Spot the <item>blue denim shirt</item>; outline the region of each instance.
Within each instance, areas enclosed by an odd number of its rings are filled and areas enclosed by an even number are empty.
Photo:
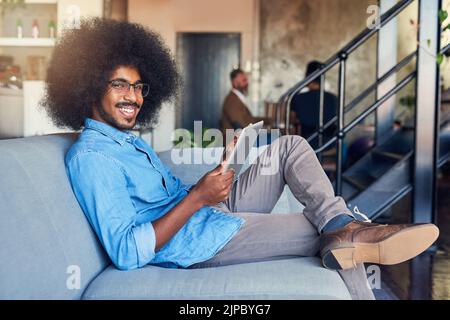
[[[244,221],[209,206],[205,206],[193,214],[186,223],[159,251],[155,252],[155,233],[152,222],[165,214],[184,198],[192,185],[185,185],[164,166],[151,147],[140,138],[127,131],[121,131],[101,122],[86,118],[84,129],[79,138],[69,150],[65,160],[67,173],[77,200],[113,263],[120,269],[128,270],[152,264],[168,267],[187,267],[193,264],[207,260],[215,255],[236,233]]]

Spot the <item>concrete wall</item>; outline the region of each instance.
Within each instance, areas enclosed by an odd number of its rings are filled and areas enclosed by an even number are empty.
[[[261,47],[260,51],[261,63],[261,97],[268,100],[275,99],[283,92],[297,82],[304,78],[307,63],[311,60],[326,60],[366,27],[366,22],[369,16],[366,8],[371,4],[378,4],[373,0],[276,0],[261,0]],[[348,61],[347,82],[347,96],[350,100],[358,92],[374,80],[376,75],[375,62],[376,38],[374,37],[364,46],[352,54]],[[336,93],[337,83],[337,69],[332,71],[327,80],[327,87]]]
[[[160,33],[175,56],[176,50],[176,33],[181,32],[241,32],[241,61],[244,67],[252,64],[257,46],[254,40],[255,20],[255,7],[257,0],[188,0],[129,0],[128,7],[128,17],[130,22],[140,23]],[[175,128],[175,107],[167,105],[161,110],[160,124],[155,130],[153,139],[154,149],[158,151],[172,148],[170,140],[171,135]]]
[[[417,49],[417,33],[418,11],[418,1],[416,0],[403,12],[399,15],[398,22],[398,62],[407,55]],[[440,70],[442,82],[442,86],[446,89],[450,89],[450,58],[445,58],[440,67]],[[401,91],[397,98],[398,101],[402,97],[415,94],[415,81]],[[399,74],[398,79],[401,79],[416,68],[415,64],[416,60],[412,60]],[[442,34],[441,41],[442,47],[450,43],[450,31],[447,31]],[[443,0],[443,8],[450,13],[450,0]],[[443,23],[446,25],[450,22],[450,17]],[[399,109],[397,113],[403,113],[406,111]]]
[[[366,11],[369,5],[378,4],[377,0],[318,0],[314,1],[304,0],[261,0],[261,47],[260,51],[261,75],[261,99],[276,100],[280,94],[304,77],[307,62],[313,59],[326,60],[356,35],[366,27],[366,22],[369,15]],[[350,56],[348,61],[346,98],[347,102],[359,92],[374,81],[376,73],[375,59],[376,45],[376,37],[373,37],[367,44]],[[417,48],[418,1],[414,1],[397,19],[398,34],[397,41],[397,62]],[[446,58],[440,67],[444,88],[450,88],[450,58]],[[328,77],[327,86],[332,92],[337,92],[337,68]],[[414,94],[415,87],[413,82],[397,94],[397,102],[402,97]],[[398,81],[415,69],[415,59],[396,76]],[[450,30],[442,35],[442,43],[447,45],[450,41]],[[404,108],[397,103],[396,115],[405,114]],[[443,7],[450,12],[450,0],[443,0]],[[371,101],[370,97],[361,104],[360,110]],[[449,17],[444,25],[450,22]]]
[[[418,35],[417,31],[418,11],[418,1],[416,0],[405,9],[398,17],[398,40],[397,61],[399,61],[417,49],[417,39]],[[395,118],[403,123],[414,117],[414,110],[401,104],[401,98],[409,96],[415,96],[415,81],[413,81],[404,88],[397,94],[396,99]],[[416,69],[416,59],[414,59],[397,74],[397,82]]]

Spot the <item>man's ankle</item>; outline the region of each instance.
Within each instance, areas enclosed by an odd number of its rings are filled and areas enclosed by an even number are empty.
[[[321,233],[325,233],[332,232],[344,227],[355,220],[355,218],[347,214],[340,214],[338,215],[333,218],[322,228]]]

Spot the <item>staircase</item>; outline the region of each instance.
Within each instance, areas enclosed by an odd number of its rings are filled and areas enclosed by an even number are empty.
[[[410,222],[435,222],[437,178],[439,169],[450,160],[450,92],[440,94],[439,70],[435,56],[439,53],[450,56],[450,44],[441,45],[441,31],[439,26],[438,13],[443,3],[439,0],[400,0],[382,15],[379,21],[379,28],[365,29],[334,55],[324,63],[323,67],[295,85],[283,94],[277,104],[276,123],[281,132],[285,134],[290,132],[290,106],[292,98],[315,79],[320,79],[320,93],[319,114],[323,114],[325,74],[334,67],[339,67],[338,86],[339,109],[336,117],[325,124],[321,118],[318,124],[318,131],[308,138],[310,142],[315,138],[319,145],[315,151],[321,161],[329,154],[330,147],[335,149],[334,165],[324,166],[325,170],[333,168],[335,193],[344,197],[350,209],[356,208],[370,219],[382,223],[390,223],[391,208],[406,196],[410,196],[412,209]],[[418,48],[383,74],[378,73],[377,79],[347,104],[345,99],[346,61],[348,56],[367,41],[371,36],[383,29],[385,25],[410,5],[414,1],[418,1]],[[358,160],[348,165],[345,159],[345,138],[348,133],[373,113],[383,106],[390,106],[391,99],[413,80],[415,83],[414,120],[402,127],[397,129],[386,118],[376,121],[375,144]],[[396,279],[397,284],[408,288],[408,299],[430,299],[431,277],[433,254],[438,249],[435,244],[423,254],[396,268],[383,267],[383,277]],[[416,69],[400,80],[386,92],[380,92],[383,83],[413,60],[416,60]],[[349,112],[368,96],[376,92],[377,96],[374,102],[348,122]],[[338,128],[335,136],[325,142],[323,133],[331,124]],[[377,47],[377,66],[380,61]]]
[[[430,65],[419,65],[426,60],[420,47],[401,61],[380,77],[352,101],[345,104],[345,84],[346,60],[349,55],[367,41],[378,29],[365,29],[348,44],[325,62],[321,70],[317,71],[288,90],[279,100],[277,117],[278,127],[286,133],[290,127],[289,119],[291,99],[311,82],[320,77],[322,98],[326,72],[339,64],[339,110],[338,115],[327,123],[319,123],[319,130],[307,140],[319,139],[319,147],[315,150],[321,160],[323,151],[335,146],[336,151],[334,184],[337,193],[345,199],[350,208],[356,207],[371,219],[382,221],[382,214],[408,194],[412,193],[414,199],[416,184],[414,178],[421,169],[417,163],[422,160],[417,143],[418,128],[422,128],[421,119],[417,119],[407,126],[386,133],[364,156],[347,168],[345,167],[343,146],[345,135],[368,116],[374,112],[387,101],[413,80],[423,84],[422,71]],[[440,103],[435,103],[435,111],[440,121],[435,124],[436,135],[434,141],[436,153],[435,163],[430,165],[429,174],[436,175],[437,170],[450,159],[450,109],[447,105],[449,97],[442,95],[442,107],[447,106],[440,111]],[[416,69],[398,82],[391,90],[380,97],[371,105],[348,124],[344,126],[344,118],[357,104],[378,88],[381,83],[397,72],[414,58],[416,58]],[[394,18],[413,2],[413,0],[402,0],[380,17],[380,29]],[[335,137],[324,143],[322,137],[324,130],[333,124],[337,124],[338,132]],[[416,116],[422,107],[423,95],[420,90],[416,90]],[[439,42],[437,48],[441,53],[449,55],[449,44],[441,50]],[[426,220],[433,221],[433,213],[430,209],[425,215]],[[435,81],[433,89],[438,98],[439,81]],[[323,109],[323,97],[320,104],[320,114]],[[415,200],[415,206],[420,205],[419,200]],[[423,26],[426,21],[422,21],[421,29],[425,29]],[[425,201],[436,201],[431,197]],[[421,3],[419,10],[425,8]],[[423,212],[419,218],[424,219]],[[440,31],[436,32],[440,39]],[[432,24],[434,20],[427,21]],[[425,16],[424,12],[421,17]]]
[[[343,184],[343,191],[342,195],[350,207],[356,206],[369,213],[369,218],[376,219],[387,209],[401,199],[413,189],[413,182],[411,178],[411,170],[413,166],[414,140],[414,128],[406,128],[393,132],[391,137],[387,138],[384,143],[374,147],[368,153],[349,168],[343,172],[342,176]],[[441,115],[439,141],[439,152],[437,168],[443,166],[450,158],[450,120],[443,112]],[[386,219],[378,219],[378,222],[387,222]]]

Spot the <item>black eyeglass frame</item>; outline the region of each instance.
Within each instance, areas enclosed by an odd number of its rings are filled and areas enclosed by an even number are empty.
[[[133,84],[123,79],[115,79],[108,81],[109,86],[111,84],[111,88],[118,91],[122,91],[122,90],[113,86],[112,84],[118,82],[123,84],[127,84],[126,92],[129,92],[130,88],[133,87],[134,93],[143,97],[143,98],[147,97],[150,90],[150,86],[148,84],[140,82],[137,82]],[[142,86],[140,92],[138,91],[139,87],[137,86]],[[125,93],[125,92],[126,91],[122,92]]]

